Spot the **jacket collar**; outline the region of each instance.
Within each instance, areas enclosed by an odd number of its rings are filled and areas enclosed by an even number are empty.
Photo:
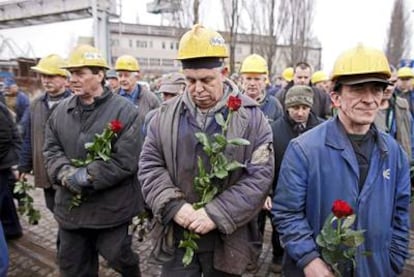
[[[66,89],[63,94],[62,97],[62,99],[66,98],[72,95],[72,92],[68,89]],[[41,101],[46,102],[47,102],[47,101],[49,97],[47,93],[45,92],[41,99]]]
[[[339,150],[343,150],[348,147],[352,147],[351,143],[342,124],[337,116],[327,122],[327,131],[325,141],[326,145]],[[371,124],[370,130],[373,131],[376,137],[376,143],[381,152],[381,156],[387,155],[388,151],[388,148],[385,141],[384,135],[382,132],[378,131],[374,124]]]
[[[97,97],[95,97],[94,105],[97,106],[105,102],[113,96],[112,92],[106,87],[104,87],[104,90],[102,95]],[[67,111],[73,110],[73,109],[79,105],[79,97],[75,95],[69,99],[69,102],[67,106]]]

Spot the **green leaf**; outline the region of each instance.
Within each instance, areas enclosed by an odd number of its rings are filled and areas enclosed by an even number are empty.
[[[326,244],[325,240],[324,240],[322,235],[320,234],[319,234],[316,239],[316,243],[321,247],[326,247],[327,244]]]
[[[245,139],[239,138],[236,138],[228,140],[228,144],[236,145],[237,146],[250,145],[250,141],[249,141]]]
[[[184,255],[182,261],[184,266],[187,267],[192,262],[194,254],[194,250],[192,248],[188,247],[187,247]]]
[[[105,161],[107,161],[111,158],[108,156],[104,153],[99,151],[98,153],[97,153],[100,158]]]
[[[214,138],[217,143],[224,149],[227,144],[227,141],[225,137],[221,134],[216,133],[216,134],[213,135]]]
[[[92,149],[94,144],[91,142],[86,143],[84,144],[85,148],[85,149],[90,150]]]
[[[345,246],[352,247],[357,247],[363,243],[364,241],[364,239],[363,230],[358,230],[346,229],[343,235],[342,241]]]
[[[224,151],[224,147],[220,144],[216,142],[213,142],[211,146],[211,149],[212,153],[216,154],[219,153],[223,152]]]
[[[216,113],[215,115],[215,119],[217,123],[218,124],[222,127],[224,127],[226,125],[223,115],[220,113]]]
[[[227,177],[228,176],[228,172],[227,171],[222,169],[223,170],[219,170],[215,172],[214,171],[214,176],[220,179],[223,179]]]
[[[235,170],[239,168],[245,167],[245,165],[240,163],[237,161],[233,161],[229,163],[228,163],[225,168],[227,171],[231,171]]]
[[[208,138],[206,134],[202,132],[199,132],[195,133],[195,135],[198,141],[205,147],[208,146],[206,147],[210,148],[210,143]]]
[[[351,214],[353,215],[348,216],[344,219],[341,227],[342,229],[346,229],[350,227],[354,224],[356,217],[356,215],[355,214]]]

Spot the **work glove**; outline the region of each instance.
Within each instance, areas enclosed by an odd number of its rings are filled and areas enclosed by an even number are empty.
[[[59,171],[57,175],[57,179],[63,186],[63,179],[74,173],[77,169],[77,168],[71,165],[64,165]]]
[[[66,177],[62,180],[62,185],[68,189],[72,192],[77,194],[81,194],[83,189],[83,188],[92,187],[91,179],[87,172],[87,171],[86,167],[80,167],[72,174]]]

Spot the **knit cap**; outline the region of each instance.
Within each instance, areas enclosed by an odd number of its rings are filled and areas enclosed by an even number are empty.
[[[313,103],[313,91],[311,87],[303,85],[295,85],[288,90],[285,97],[285,107],[287,108],[298,105],[305,105],[311,107],[312,107]]]

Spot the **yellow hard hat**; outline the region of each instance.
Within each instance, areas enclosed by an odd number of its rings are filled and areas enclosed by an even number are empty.
[[[221,35],[217,32],[206,28],[199,24],[195,24],[191,30],[187,32],[182,36],[180,40],[177,59],[180,60],[199,58],[213,57],[224,58],[228,57],[228,53],[225,41]]]
[[[400,78],[414,78],[414,74],[411,68],[407,67],[403,67],[399,69],[398,69],[397,73],[397,77]]]
[[[247,56],[243,61],[240,71],[240,73],[258,73],[267,74],[268,72],[268,68],[266,60],[261,56],[257,54],[254,54]]]
[[[391,75],[390,68],[387,58],[383,52],[374,48],[367,47],[361,44],[356,47],[346,51],[341,54],[337,59],[334,66],[331,79],[334,81],[339,77],[344,76],[354,75],[369,74],[384,74],[388,79]]]
[[[61,67],[71,69],[69,68],[91,67],[99,67],[109,69],[106,61],[101,52],[96,48],[89,45],[78,45],[70,54],[66,66]]]
[[[311,78],[311,80],[312,84],[316,84],[320,82],[329,80],[328,75],[323,71],[318,71],[314,72]]]
[[[66,70],[61,68],[66,65],[66,63],[63,58],[58,55],[54,54],[52,54],[47,56],[40,59],[37,65],[31,67],[32,70],[41,74],[48,75],[57,75],[65,77],[67,77],[71,74]]]
[[[135,72],[140,71],[140,67],[138,62],[137,59],[130,55],[121,55],[116,61],[115,66],[115,70],[118,71],[128,71]]]
[[[285,80],[289,82],[293,80],[294,72],[294,71],[293,67],[289,67],[287,68],[282,72],[282,76]]]

